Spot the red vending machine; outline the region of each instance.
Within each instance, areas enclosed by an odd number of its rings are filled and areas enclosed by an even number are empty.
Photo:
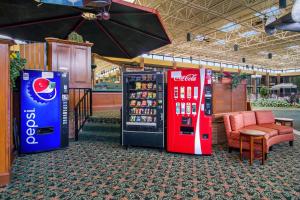
[[[212,151],[212,121],[211,117],[212,111],[212,71],[208,69],[202,68],[200,69],[188,69],[172,70],[168,71],[168,83],[167,128],[167,151],[172,152],[192,154],[203,155],[211,155]]]

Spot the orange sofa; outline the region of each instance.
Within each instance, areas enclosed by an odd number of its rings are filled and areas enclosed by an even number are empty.
[[[272,111],[246,111],[242,112],[234,113],[227,114],[223,116],[226,132],[229,150],[230,153],[233,148],[240,148],[239,141],[240,135],[240,131],[244,129],[248,129],[257,130],[265,132],[265,136],[266,142],[265,150],[268,154],[272,145],[280,143],[289,141],[291,147],[295,138],[293,132],[293,128],[288,126],[284,126],[275,124],[275,118]],[[243,143],[243,149],[249,149],[250,145],[249,146],[249,141],[245,140]],[[262,147],[258,144],[262,141],[258,141],[254,146],[254,148],[259,150]]]

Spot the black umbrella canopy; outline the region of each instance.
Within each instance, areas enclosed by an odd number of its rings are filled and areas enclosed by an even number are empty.
[[[43,41],[47,37],[54,37],[62,39],[66,39],[69,34],[74,31],[83,36],[84,40],[94,43],[92,51],[100,55],[105,56],[128,58],[132,58],[171,43],[171,42],[161,22],[159,15],[156,10],[143,7],[119,0],[113,0],[111,4],[104,7],[87,7],[83,5],[79,7],[45,3],[41,3],[33,0],[0,0],[0,34],[9,36],[15,39],[37,41]],[[110,14],[110,17],[100,17],[107,12]],[[83,1],[87,2],[91,5],[95,5],[90,1]]]

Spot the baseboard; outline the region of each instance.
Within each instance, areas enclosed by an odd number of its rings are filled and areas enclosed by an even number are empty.
[[[10,183],[10,173],[0,173],[0,187],[6,186],[6,185]]]

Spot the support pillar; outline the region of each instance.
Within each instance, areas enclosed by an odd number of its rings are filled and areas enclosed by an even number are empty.
[[[278,84],[282,83],[280,81],[281,77],[280,74],[277,74],[277,84]],[[280,90],[277,90],[277,95],[279,98],[280,94]]]
[[[256,89],[257,85],[257,81],[256,78],[251,78],[252,93],[253,94],[256,96],[257,91],[257,87]],[[256,71],[255,73],[252,75],[256,75]]]
[[[270,78],[269,73],[266,73],[265,84],[265,85],[268,89],[270,86]]]
[[[0,69],[1,73],[0,84],[0,114],[1,112],[0,119],[1,123],[0,124],[0,186],[5,186],[10,182],[11,172],[11,157],[12,157],[11,132],[11,92],[10,77],[10,73],[9,46],[14,42],[10,40],[4,40],[0,39]]]
[[[140,59],[140,67],[143,72],[144,70],[144,66],[145,68],[144,63],[144,58],[142,56]]]
[[[173,69],[177,69],[177,62],[174,61],[173,64],[172,68],[173,66]]]

